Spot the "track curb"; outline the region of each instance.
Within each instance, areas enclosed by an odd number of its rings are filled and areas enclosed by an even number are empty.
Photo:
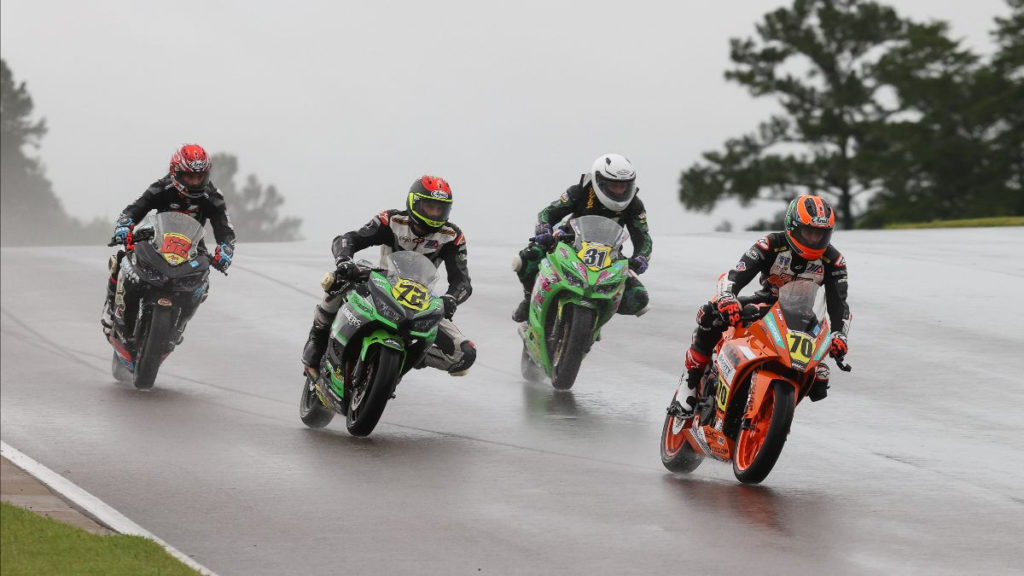
[[[98,498],[89,493],[72,482],[4,442],[0,440],[0,454],[68,501],[80,508],[102,524],[121,534],[138,535],[154,541],[174,557],[194,570],[205,576],[216,576],[218,575],[143,528]]]

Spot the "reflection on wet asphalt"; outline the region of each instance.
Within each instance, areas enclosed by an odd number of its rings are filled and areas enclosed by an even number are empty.
[[[717,274],[751,244],[750,234],[670,237],[659,241],[658,253],[687,255],[659,260],[644,277],[656,309],[643,318],[614,317],[587,359],[571,392],[524,382],[518,373],[520,346],[508,316],[519,295],[505,266],[512,246],[474,245],[474,294],[455,319],[480,350],[478,364],[463,379],[424,369],[406,376],[372,437],[349,437],[340,416],[324,430],[307,430],[298,419],[299,353],[307,331],[322,261],[292,257],[323,249],[312,245],[250,245],[228,278],[215,278],[211,294],[149,393],[114,384],[109,374],[110,350],[96,326],[106,251],[91,248],[2,250],[2,432],[4,440],[59,472],[221,575],[336,573],[340,563],[347,573],[648,574],[653,572],[803,574],[1020,574],[1019,534],[1024,533],[1024,424],[1012,419],[993,420],[986,406],[954,401],[969,381],[978,397],[1001,397],[1007,406],[1024,404],[1018,369],[996,357],[1001,349],[1024,349],[1024,332],[977,324],[976,317],[1007,317],[1006,326],[1024,326],[1023,313],[981,293],[981,286],[999,285],[1008,293],[1024,292],[1024,269],[966,257],[977,244],[1003,249],[1024,242],[1021,231],[1017,242],[993,241],[985,230],[966,230],[936,258],[930,233],[844,233],[843,250],[851,264],[851,305],[857,318],[850,342],[854,373],[834,376],[828,400],[799,406],[789,440],[776,468],[761,487],[738,485],[728,464],[706,461],[691,475],[671,475],[660,466],[657,449],[665,407],[676,384],[697,305],[708,296]],[[942,273],[945,287],[923,286],[913,278]],[[882,247],[897,240],[907,247],[903,258],[890,257]],[[40,286],[35,279],[58,271],[67,281]],[[971,308],[945,306],[947,289]],[[971,535],[984,535],[984,553]]]

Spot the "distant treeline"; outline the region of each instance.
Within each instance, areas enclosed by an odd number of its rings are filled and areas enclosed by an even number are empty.
[[[33,119],[33,102],[24,82],[17,84],[6,62],[0,59],[0,119],[0,242],[4,245],[41,245],[102,244],[110,239],[114,223],[101,219],[84,222],[66,213],[48,178],[40,158],[29,154],[27,150],[39,148],[47,130],[45,119]],[[224,195],[239,241],[290,241],[299,239],[300,218],[281,218],[277,212],[284,200],[273,185],[263,186],[255,175],[250,175],[239,191],[234,180],[238,170],[237,158],[228,154],[215,154],[211,179]],[[126,192],[122,198],[113,199],[109,210],[115,214],[140,195],[151,182],[125,182],[118,185]],[[179,142],[168,143],[168,156]],[[155,173],[153,180],[161,176]]]
[[[781,110],[750,133],[727,141],[722,150],[708,152],[680,176],[679,199],[689,209],[710,211],[721,198],[735,198],[745,205],[757,198],[786,202],[802,193],[818,194],[833,202],[842,227],[883,227],[890,223],[1024,215],[1024,0],[1007,0],[1010,16],[995,19],[991,34],[996,51],[984,59],[950,38],[948,25],[944,21],[914,22],[881,3],[852,0],[795,0],[791,7],[771,11],[755,27],[755,37],[731,40],[730,57],[735,66],[725,72],[725,78],[746,87],[752,96],[775,98]],[[778,228],[782,213],[769,215],[754,228]]]

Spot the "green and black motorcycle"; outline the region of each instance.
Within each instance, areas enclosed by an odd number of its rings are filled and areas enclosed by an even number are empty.
[[[560,239],[554,248],[541,262],[531,297],[528,320],[520,324],[518,330],[523,342],[521,369],[523,377],[529,381],[539,381],[547,375],[556,389],[567,390],[573,386],[583,358],[600,335],[601,327],[617,312],[629,273],[628,262],[621,252],[623,244],[628,235],[622,225],[610,219],[594,215],[572,218],[568,224],[569,232],[557,235]]]
[[[442,301],[431,293],[437,278],[437,268],[424,255],[408,251],[399,251],[386,256],[386,269],[374,268],[364,261],[359,262],[359,272],[354,280],[338,290],[346,292],[346,299],[332,325],[328,346],[316,378],[307,375],[300,402],[300,417],[307,426],[315,428],[326,426],[336,413],[346,415],[348,432],[356,436],[367,436],[373,431],[403,375],[419,363],[435,340],[444,309]]]

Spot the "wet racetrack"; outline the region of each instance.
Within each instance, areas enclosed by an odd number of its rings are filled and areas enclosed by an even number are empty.
[[[716,279],[757,239],[754,233],[656,237],[653,267],[642,278],[652,294],[652,312],[641,318],[615,317],[585,361],[572,393],[555,393],[548,384],[526,384],[519,375],[520,344],[509,316],[519,294],[509,263],[515,244],[472,244],[469,252],[475,293],[454,318],[479,349],[478,363],[463,379],[426,369],[408,374],[371,438],[350,438],[340,417],[323,430],[306,429],[296,410],[302,379],[298,361],[329,254],[327,243],[241,244],[230,277],[215,276],[210,295],[148,393],[114,383],[110,373],[111,350],[99,331],[98,319],[108,250],[100,248],[2,249],[2,439],[68,478],[220,575],[336,574],[648,574],[666,571],[697,574],[1024,574],[1024,381],[1024,312],[1011,295],[1024,293],[1024,229],[840,232],[835,241],[849,260],[852,322],[849,375],[834,369],[828,400],[799,405],[788,442],[773,472],[761,486],[740,486],[728,465],[707,461],[689,477],[668,474],[657,457],[664,408],[673,392],[698,305],[709,297]]]

